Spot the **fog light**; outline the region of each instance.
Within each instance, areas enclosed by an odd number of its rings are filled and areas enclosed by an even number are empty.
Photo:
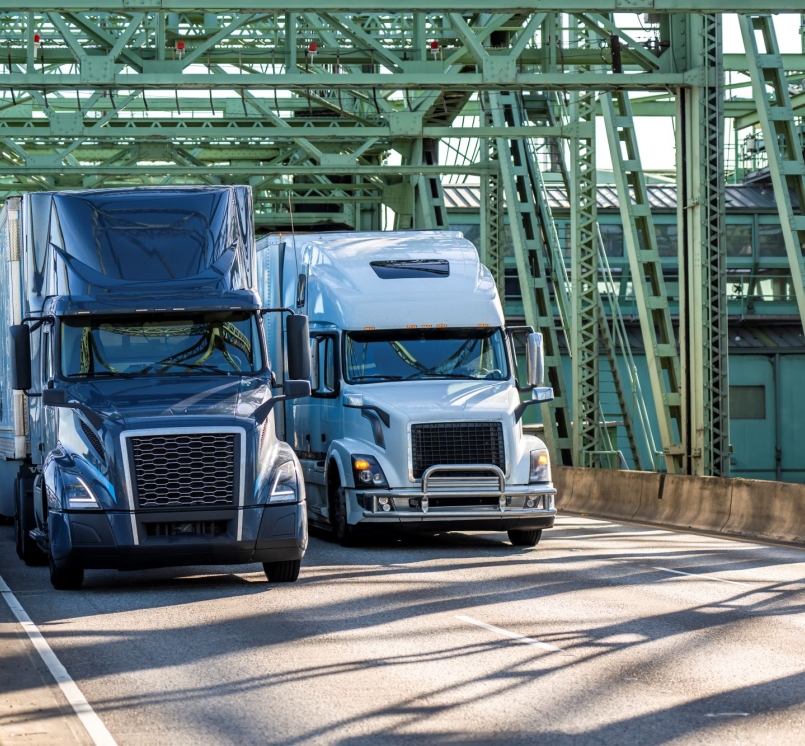
[[[360,472],[359,477],[362,482],[369,483],[372,481],[373,475],[371,471],[367,469]]]
[[[526,507],[529,508],[534,508],[537,502],[537,497],[535,496],[528,496],[526,500]]]
[[[391,510],[391,506],[387,503],[382,505],[382,508],[384,512],[388,512]]]
[[[381,505],[386,505],[390,502],[389,501],[388,497],[378,497],[378,503]]]

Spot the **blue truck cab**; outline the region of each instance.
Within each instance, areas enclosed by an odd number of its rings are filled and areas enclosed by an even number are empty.
[[[273,407],[278,401],[309,394],[307,359],[307,321],[302,315],[277,314],[287,328],[287,354],[269,361],[264,334],[264,310],[256,286],[256,265],[250,189],[246,187],[214,187],[107,189],[32,194],[8,200],[0,217],[0,247],[5,255],[2,309],[10,334],[0,344],[6,372],[0,420],[0,513],[15,518],[17,552],[28,563],[48,562],[53,586],[64,590],[81,587],[85,569],[262,563],[269,581],[295,581],[307,543],[305,491],[300,462],[290,447],[276,436]],[[275,369],[279,370],[286,386],[277,393]]]

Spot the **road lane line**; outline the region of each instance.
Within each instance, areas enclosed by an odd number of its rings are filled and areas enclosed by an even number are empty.
[[[696,577],[708,580],[747,587],[751,587],[749,584],[745,583],[718,578],[712,576],[694,573],[685,572],[668,568],[658,567],[654,567],[651,569],[679,575]]]
[[[568,655],[576,655],[558,647],[542,642],[533,639],[517,633],[485,623],[468,616],[458,615],[455,618],[474,625],[521,643],[538,647],[547,651],[564,653]]]
[[[640,536],[657,537],[661,535],[668,535],[673,532],[662,530],[645,530],[647,531],[629,532],[605,532],[567,536],[559,534],[551,537],[555,540],[572,540],[586,538],[599,538],[613,536]]]
[[[37,627],[30,618],[2,577],[0,575],[0,592],[15,617],[26,633],[45,664],[53,676],[67,700],[84,726],[95,746],[117,746],[116,742],[58,658]]]

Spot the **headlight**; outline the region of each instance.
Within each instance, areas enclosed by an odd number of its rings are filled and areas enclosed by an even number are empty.
[[[294,462],[292,461],[286,461],[279,466],[275,471],[269,496],[269,502],[295,502],[298,500],[299,488],[298,479]]]
[[[356,488],[367,487],[387,487],[388,483],[384,474],[376,459],[372,456],[360,455],[352,455],[351,460],[354,480]]]
[[[100,505],[87,484],[81,477],[67,472],[61,472],[62,485],[61,496],[61,507],[68,509],[100,509]],[[51,503],[50,492],[48,489],[48,502]]]
[[[529,483],[534,483],[551,482],[551,472],[548,452],[544,449],[532,451],[530,455],[530,470]]]

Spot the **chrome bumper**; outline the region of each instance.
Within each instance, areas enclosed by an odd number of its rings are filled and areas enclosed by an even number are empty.
[[[557,492],[552,484],[506,485],[504,472],[497,467],[489,465],[433,466],[424,473],[421,482],[421,489],[396,489],[385,491],[356,491],[356,498],[363,509],[363,518],[380,522],[393,521],[438,521],[451,518],[477,520],[527,518],[556,515],[553,497]],[[455,472],[459,469],[464,472],[477,472],[486,475],[486,480],[471,477],[453,478],[439,477],[440,472]],[[476,506],[450,505],[451,500],[462,501],[486,501]]]

